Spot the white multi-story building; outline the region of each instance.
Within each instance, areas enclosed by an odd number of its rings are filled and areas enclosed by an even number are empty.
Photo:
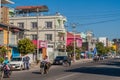
[[[10,17],[10,24],[16,25],[17,26],[21,28],[28,29],[29,31],[24,32],[21,36],[23,37],[24,34],[24,37],[30,38],[32,40],[36,40],[47,41],[48,44],[47,45],[48,50],[52,52],[54,52],[57,48],[58,50],[58,46],[61,45],[61,47],[63,47],[67,44],[65,43],[66,41],[66,37],[65,39],[66,35],[65,36],[66,31],[64,25],[66,21],[66,17],[63,16],[58,13],[54,14],[56,15],[33,15],[35,16],[31,15],[33,16],[26,14],[26,15],[24,14],[20,15],[22,14],[18,15],[18,14],[14,16]]]
[[[103,46],[108,46],[108,38],[106,37],[100,37],[99,36],[98,41],[103,43],[105,45]]]

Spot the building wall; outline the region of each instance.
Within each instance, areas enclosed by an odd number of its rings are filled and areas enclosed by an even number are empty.
[[[6,30],[4,30],[4,44],[7,45],[8,43],[8,31]]]
[[[9,11],[8,7],[2,6],[1,9],[1,22],[4,23],[9,23],[9,19],[8,14],[9,16]]]
[[[3,32],[4,34],[3,30],[0,30],[0,45],[3,45],[4,43],[4,35]]]
[[[76,45],[78,47],[82,47],[82,39],[75,38],[77,39],[75,39]],[[74,38],[67,38],[67,46],[71,44],[72,42],[74,45]]]
[[[99,42],[101,42],[105,45],[103,46],[108,46],[108,39],[105,37],[99,37]]]
[[[23,24],[24,22],[24,28],[29,30],[31,31],[25,32],[25,37],[32,39],[31,36],[31,35],[36,34],[37,34],[37,30],[39,35],[39,40],[45,41],[43,40],[47,41],[46,38],[46,36],[44,35],[48,34],[52,34],[52,41],[48,41],[48,45],[49,44],[53,45],[52,49],[51,49],[53,53],[55,50],[55,48],[57,48],[59,42],[59,38],[58,33],[60,32],[64,32],[65,34],[66,29],[65,31],[64,23],[65,17],[61,16],[62,15],[58,16],[55,15],[51,16],[38,16],[40,17],[34,16],[29,16],[25,17],[19,16],[10,17],[10,23],[12,23],[14,25],[18,26],[18,23],[22,22]],[[38,22],[38,25],[39,29],[35,29],[31,28],[31,22]],[[42,52],[43,56],[42,56],[43,58],[46,54],[49,55],[50,55],[51,51],[48,49],[43,48],[43,54]],[[47,29],[46,26],[45,22],[50,22],[48,21],[52,22],[52,27],[51,29]],[[61,40],[65,43],[63,44],[66,45],[65,42],[67,40]],[[49,48],[49,47],[50,46],[46,47]],[[67,36],[63,36],[65,37]],[[67,38],[63,38],[65,39]]]
[[[30,17],[11,17],[10,19],[10,23],[14,24],[14,25],[18,26],[19,21],[20,22],[24,23],[24,27],[25,29],[29,29],[31,31],[25,32],[26,36],[26,37],[31,38],[31,34],[37,34],[37,29],[32,29],[31,26],[31,22],[37,22],[38,20],[39,34],[39,40],[46,40],[45,34],[52,34],[53,36],[52,37],[52,41],[49,42],[57,42],[59,40],[58,33],[59,32],[65,32],[64,24],[62,20],[60,23],[62,24],[59,24],[58,19],[64,20],[62,19],[65,17],[61,16],[44,16],[34,17],[28,16]],[[52,23],[52,29],[46,29],[45,21],[46,23],[47,21],[51,21]]]

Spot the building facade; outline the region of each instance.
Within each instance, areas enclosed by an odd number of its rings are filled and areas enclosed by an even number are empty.
[[[0,5],[0,48],[3,46],[5,46],[7,50],[9,50],[6,54],[5,56],[8,56],[8,59],[12,59],[10,58],[14,56],[19,56],[20,54],[17,49],[18,34],[19,31],[24,32],[24,29],[21,29],[13,25],[9,25],[9,8],[4,5],[8,4],[12,4],[15,3],[9,0],[1,0]]]
[[[80,35],[81,34],[75,34],[75,37],[74,37],[74,34],[69,32],[67,32],[67,45],[66,43],[67,46],[73,44],[74,42],[74,38],[76,39],[75,40],[76,46],[80,48],[81,46],[82,48],[82,39]]]
[[[108,38],[106,37],[100,37],[99,36],[98,41],[103,43],[105,47],[108,47]]]
[[[66,36],[65,37],[66,31],[64,25],[66,21],[66,18],[58,13],[57,13],[54,15],[42,15],[33,13],[35,14],[31,16],[29,12],[28,14],[24,15],[26,14],[17,14],[14,16],[10,17],[10,24],[12,24],[18,26],[20,28],[28,29],[30,31],[24,32],[23,36],[24,34],[24,37],[30,38],[32,41],[33,39],[35,43],[35,39],[37,41],[47,41],[47,47],[46,51],[47,50],[45,54],[49,55],[48,53],[54,52],[54,51],[58,49],[59,43],[62,47],[65,46]],[[63,33],[63,36],[59,35],[62,33]],[[41,51],[38,53],[42,52],[44,51]],[[37,44],[41,45],[38,43],[37,43]],[[24,8],[26,8],[25,6]]]

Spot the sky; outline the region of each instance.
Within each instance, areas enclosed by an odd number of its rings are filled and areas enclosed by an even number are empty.
[[[91,31],[93,32],[95,37],[107,37],[111,40],[115,38],[120,38],[120,0],[10,0],[15,2],[16,3],[8,6],[15,8],[16,6],[20,6],[39,5],[47,5],[49,9],[49,11],[42,14],[55,14],[56,12],[60,12],[59,13],[67,18],[66,26],[68,31],[73,31],[72,24],[76,24],[76,29],[75,27],[76,32],[82,32]]]

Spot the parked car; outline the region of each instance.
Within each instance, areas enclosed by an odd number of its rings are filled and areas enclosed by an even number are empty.
[[[23,70],[24,68],[24,64],[23,59],[26,57],[16,57],[12,58],[12,60],[10,62],[11,67],[12,65],[13,70]]]
[[[62,65],[63,63],[63,62],[67,61],[68,57],[66,56],[56,56],[55,60],[54,58],[53,64],[55,64]]]

